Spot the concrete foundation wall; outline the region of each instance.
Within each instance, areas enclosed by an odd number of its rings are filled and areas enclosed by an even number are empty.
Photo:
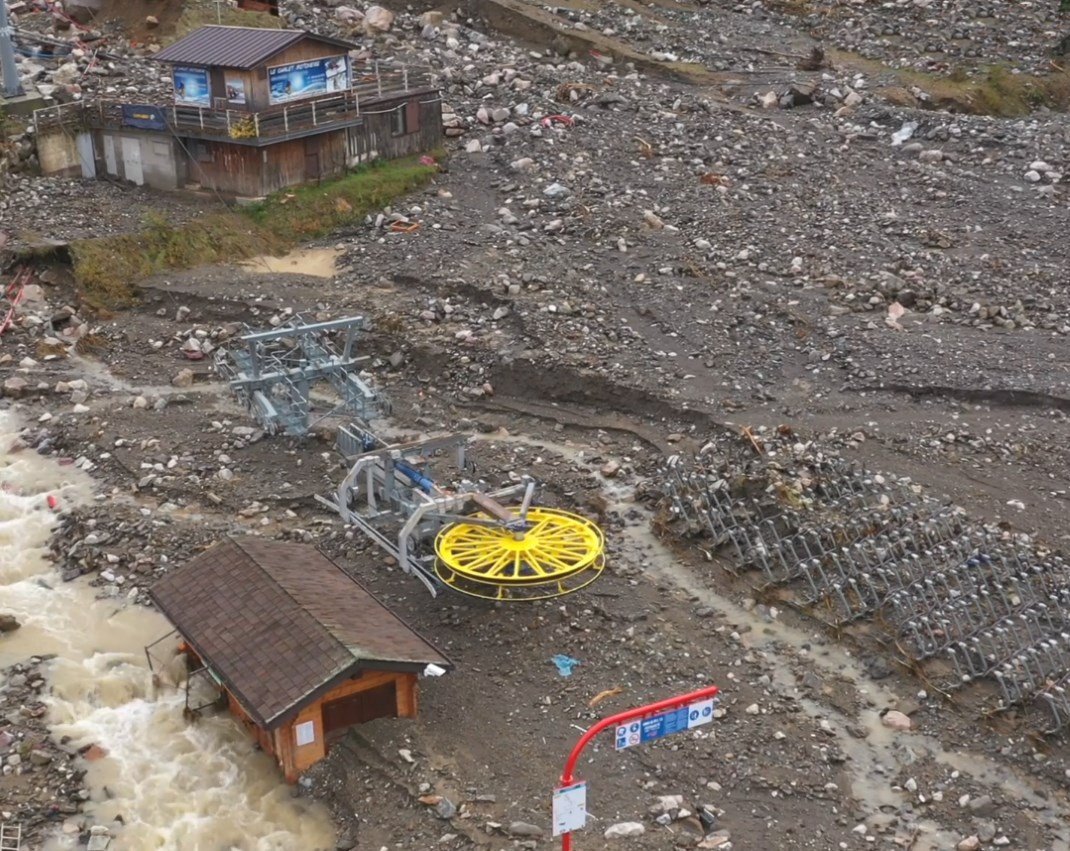
[[[36,141],[39,163],[43,174],[70,177],[80,177],[83,173],[76,136],[59,128],[54,131],[40,136]]]
[[[175,190],[184,183],[182,161],[176,154],[176,141],[166,134],[125,129],[121,131],[101,131],[98,137],[97,159],[102,162],[104,173],[116,178],[162,190]]]

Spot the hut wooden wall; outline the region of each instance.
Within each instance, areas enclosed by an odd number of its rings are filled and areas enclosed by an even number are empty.
[[[258,197],[292,186],[325,180],[342,175],[346,168],[346,133],[344,129],[262,147],[219,142],[188,140],[185,145],[189,161],[185,170],[189,180],[229,196]]]
[[[396,697],[395,716],[401,718],[417,717],[417,678],[413,673],[384,672],[367,672],[361,677],[343,682],[301,711],[296,717],[282,725],[274,731],[274,753],[288,782],[294,783],[302,773],[324,757],[328,751],[328,744],[324,730],[323,711],[324,704],[362,691],[366,691],[391,682],[395,683]],[[300,747],[296,743],[296,726],[308,722],[313,723],[313,741]]]
[[[351,161],[362,162],[375,158],[394,159],[429,151],[440,145],[443,137],[440,100],[437,91],[414,92],[406,97],[370,103],[362,109],[363,124],[349,130],[349,152]],[[396,113],[404,113],[404,132],[398,133]]]
[[[346,168],[345,131],[340,130],[281,143],[266,147],[267,158],[263,165],[261,185],[261,194],[268,194],[290,186],[312,183],[337,177],[344,173]]]
[[[186,140],[184,146],[188,161],[187,171],[188,180],[227,195],[249,197],[260,196],[262,150],[254,147],[210,141]]]

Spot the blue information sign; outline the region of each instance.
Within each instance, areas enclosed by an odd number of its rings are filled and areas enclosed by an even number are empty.
[[[643,743],[651,742],[675,733],[688,730],[712,721],[715,703],[714,699],[695,702],[686,706],[653,715],[618,726],[615,731],[615,748],[619,750]]]
[[[158,107],[150,105],[128,105],[124,104],[121,108],[122,116],[122,121],[124,125],[143,129],[166,130],[167,126],[163,111]]]

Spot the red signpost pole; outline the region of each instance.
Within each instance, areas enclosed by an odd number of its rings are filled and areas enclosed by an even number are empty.
[[[710,686],[688,694],[671,698],[622,712],[599,720],[582,735],[574,747],[567,760],[561,778],[560,787],[568,787],[576,782],[573,772],[582,752],[592,739],[607,728],[619,726],[627,722],[703,700],[715,699],[719,694],[719,687]],[[562,833],[562,851],[571,851],[571,832]]]

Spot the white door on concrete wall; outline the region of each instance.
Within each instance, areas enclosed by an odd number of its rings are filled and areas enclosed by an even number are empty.
[[[77,137],[77,147],[82,176],[86,178],[96,178],[96,166],[92,136],[88,133],[79,133]]]
[[[121,142],[122,156],[125,179],[137,185],[143,185],[144,181],[141,157],[141,146],[139,138],[129,137],[122,137]]]
[[[109,176],[118,177],[116,150],[116,137],[107,134],[104,138],[104,150],[106,171]]]

